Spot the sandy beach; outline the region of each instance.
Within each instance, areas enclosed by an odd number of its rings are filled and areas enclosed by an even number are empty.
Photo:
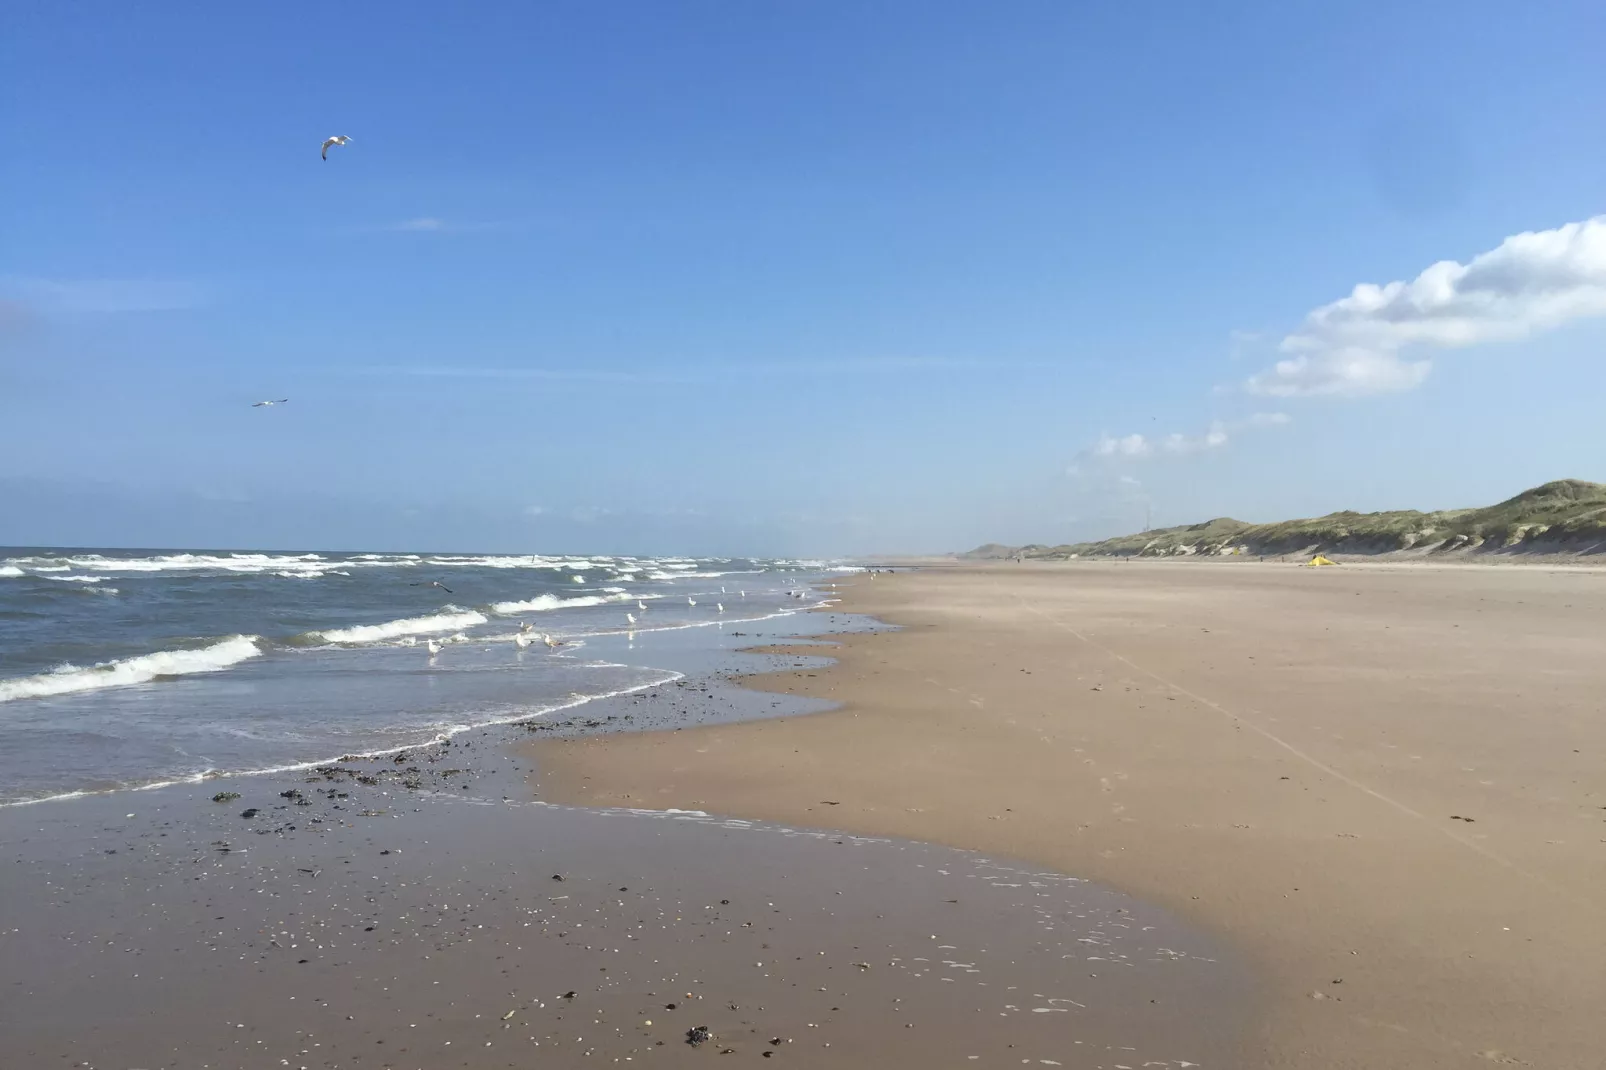
[[[771,668],[823,669],[826,659],[742,653],[744,645],[797,641],[800,630],[866,628],[865,620],[827,613],[593,640],[591,648],[677,671],[674,682],[380,756],[348,756],[310,768],[0,807],[0,1066],[170,1069],[275,1067],[416,1070],[728,1063],[874,1069],[890,1066],[1235,1067],[1252,1002],[1253,975],[1234,950],[1163,906],[1004,855],[834,831],[831,820],[773,824],[671,808],[586,809],[533,798],[519,744],[532,738],[674,728],[803,714],[826,704],[743,689],[732,678]]]
[[[1606,720],[1603,716],[1606,575],[1594,571],[1524,567],[1304,569],[1282,564],[1074,562],[1060,565],[964,565],[860,577],[843,586],[843,606],[901,626],[899,631],[841,637],[830,669],[811,662],[752,682],[752,686],[837,701],[838,710],[791,718],[531,744],[544,797],[590,804],[675,807],[995,852],[1117,888],[1203,927],[1244,952],[1263,977],[1248,1066],[1432,1068],[1501,1065],[1588,1069],[1602,1064],[1606,984]]]

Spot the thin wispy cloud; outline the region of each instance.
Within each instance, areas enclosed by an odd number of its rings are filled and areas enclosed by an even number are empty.
[[[204,294],[199,286],[191,282],[172,280],[124,279],[66,280],[11,276],[0,279],[0,292],[44,314],[108,314],[165,311],[193,308],[203,303]]]
[[[509,230],[518,225],[508,221],[465,221],[451,220],[436,216],[422,215],[383,225],[376,229],[389,232],[424,234],[462,234]]]
[[[481,367],[442,365],[407,365],[403,366],[378,366],[352,369],[357,375],[402,378],[517,380],[629,383],[670,383],[695,381],[688,377],[625,370],[522,367]]]
[[[471,366],[440,364],[377,366],[354,369],[355,373],[369,376],[459,379],[541,380],[616,383],[687,384],[724,380],[736,374],[749,377],[766,375],[798,377],[818,376],[912,374],[923,372],[1021,370],[1051,366],[1043,363],[998,361],[958,358],[891,357],[858,359],[702,364],[685,364],[667,372],[636,369],[494,366]]]
[[[1245,382],[1249,392],[1272,396],[1359,396],[1412,389],[1422,383],[1431,369],[1430,352],[1522,338],[1584,318],[1606,314],[1606,215],[1548,230],[1518,234],[1464,264],[1448,260],[1437,262],[1409,281],[1357,285],[1349,296],[1309,312],[1300,328],[1283,339],[1279,347],[1285,358]]]

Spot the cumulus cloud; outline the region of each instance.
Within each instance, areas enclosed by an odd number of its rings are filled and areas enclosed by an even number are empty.
[[[1196,434],[1173,433],[1153,437],[1138,433],[1121,436],[1102,435],[1093,445],[1081,451],[1070,467],[1070,474],[1080,474],[1082,461],[1118,462],[1168,456],[1176,457],[1207,452],[1226,446],[1238,431],[1254,428],[1269,428],[1287,425],[1292,422],[1291,416],[1280,412],[1260,412],[1238,421],[1213,421],[1204,432]]]
[[[1606,215],[1548,230],[1517,234],[1465,264],[1446,260],[1432,265],[1410,281],[1357,285],[1349,296],[1311,311],[1299,329],[1283,339],[1279,348],[1286,356],[1269,369],[1247,379],[1249,391],[1270,396],[1354,396],[1412,389],[1423,381],[1432,367],[1429,356],[1406,357],[1406,350],[1452,349],[1493,341],[1518,339],[1583,318],[1606,314]]]
[[[1092,456],[1104,458],[1142,458],[1160,454],[1183,455],[1207,451],[1225,445],[1230,437],[1227,425],[1217,420],[1203,434],[1191,435],[1176,433],[1151,438],[1137,433],[1119,437],[1103,435],[1091,449]]]

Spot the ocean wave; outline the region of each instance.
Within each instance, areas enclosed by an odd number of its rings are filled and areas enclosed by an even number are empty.
[[[317,554],[286,555],[260,554],[236,554],[222,555],[182,553],[138,558],[108,557],[96,554],[57,557],[9,558],[9,566],[27,566],[38,572],[79,570],[87,572],[134,572],[138,573],[214,571],[253,573],[281,569],[305,570],[328,566],[323,557]]]
[[[136,685],[167,677],[221,671],[261,653],[255,636],[236,635],[203,648],[166,651],[102,663],[89,668],[64,665],[51,672],[32,676],[0,680],[0,702],[35,697],[45,697],[106,688]]]
[[[95,584],[101,583],[104,577],[75,575],[69,575],[67,576],[49,576],[41,577],[57,582]]]
[[[489,607],[499,615],[547,611],[610,604],[634,600],[635,596],[625,593],[582,596],[571,598],[564,598],[551,594],[543,594],[527,600],[494,603]]]
[[[454,631],[486,622],[488,618],[478,611],[454,609],[438,614],[395,620],[378,624],[307,632],[301,638],[315,642],[350,644],[374,642],[403,636]]]
[[[13,565],[8,564],[4,565],[0,565],[0,577],[9,578],[23,577],[25,574],[23,570]]]

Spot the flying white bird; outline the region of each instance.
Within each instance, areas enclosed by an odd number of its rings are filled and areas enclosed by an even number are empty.
[[[346,135],[337,135],[326,138],[322,143],[321,150],[321,155],[324,160],[327,160],[327,151],[332,146],[344,146],[349,142],[350,137]]]
[[[453,593],[451,589],[447,587],[439,581],[420,581],[408,584],[411,586],[427,586],[440,589],[449,594]]]
[[[631,613],[627,612],[626,616],[629,624],[633,626],[637,623],[637,618]]]
[[[687,601],[688,606],[694,606],[698,603],[694,599],[688,596]]]
[[[265,400],[253,403],[251,407],[269,407],[286,403],[289,399]]]
[[[531,642],[527,635],[521,632],[514,636],[514,642],[517,648],[521,651],[529,646]]]
[[[426,641],[426,648],[430,656],[433,657],[438,654],[441,648],[441,644],[433,638]]]

